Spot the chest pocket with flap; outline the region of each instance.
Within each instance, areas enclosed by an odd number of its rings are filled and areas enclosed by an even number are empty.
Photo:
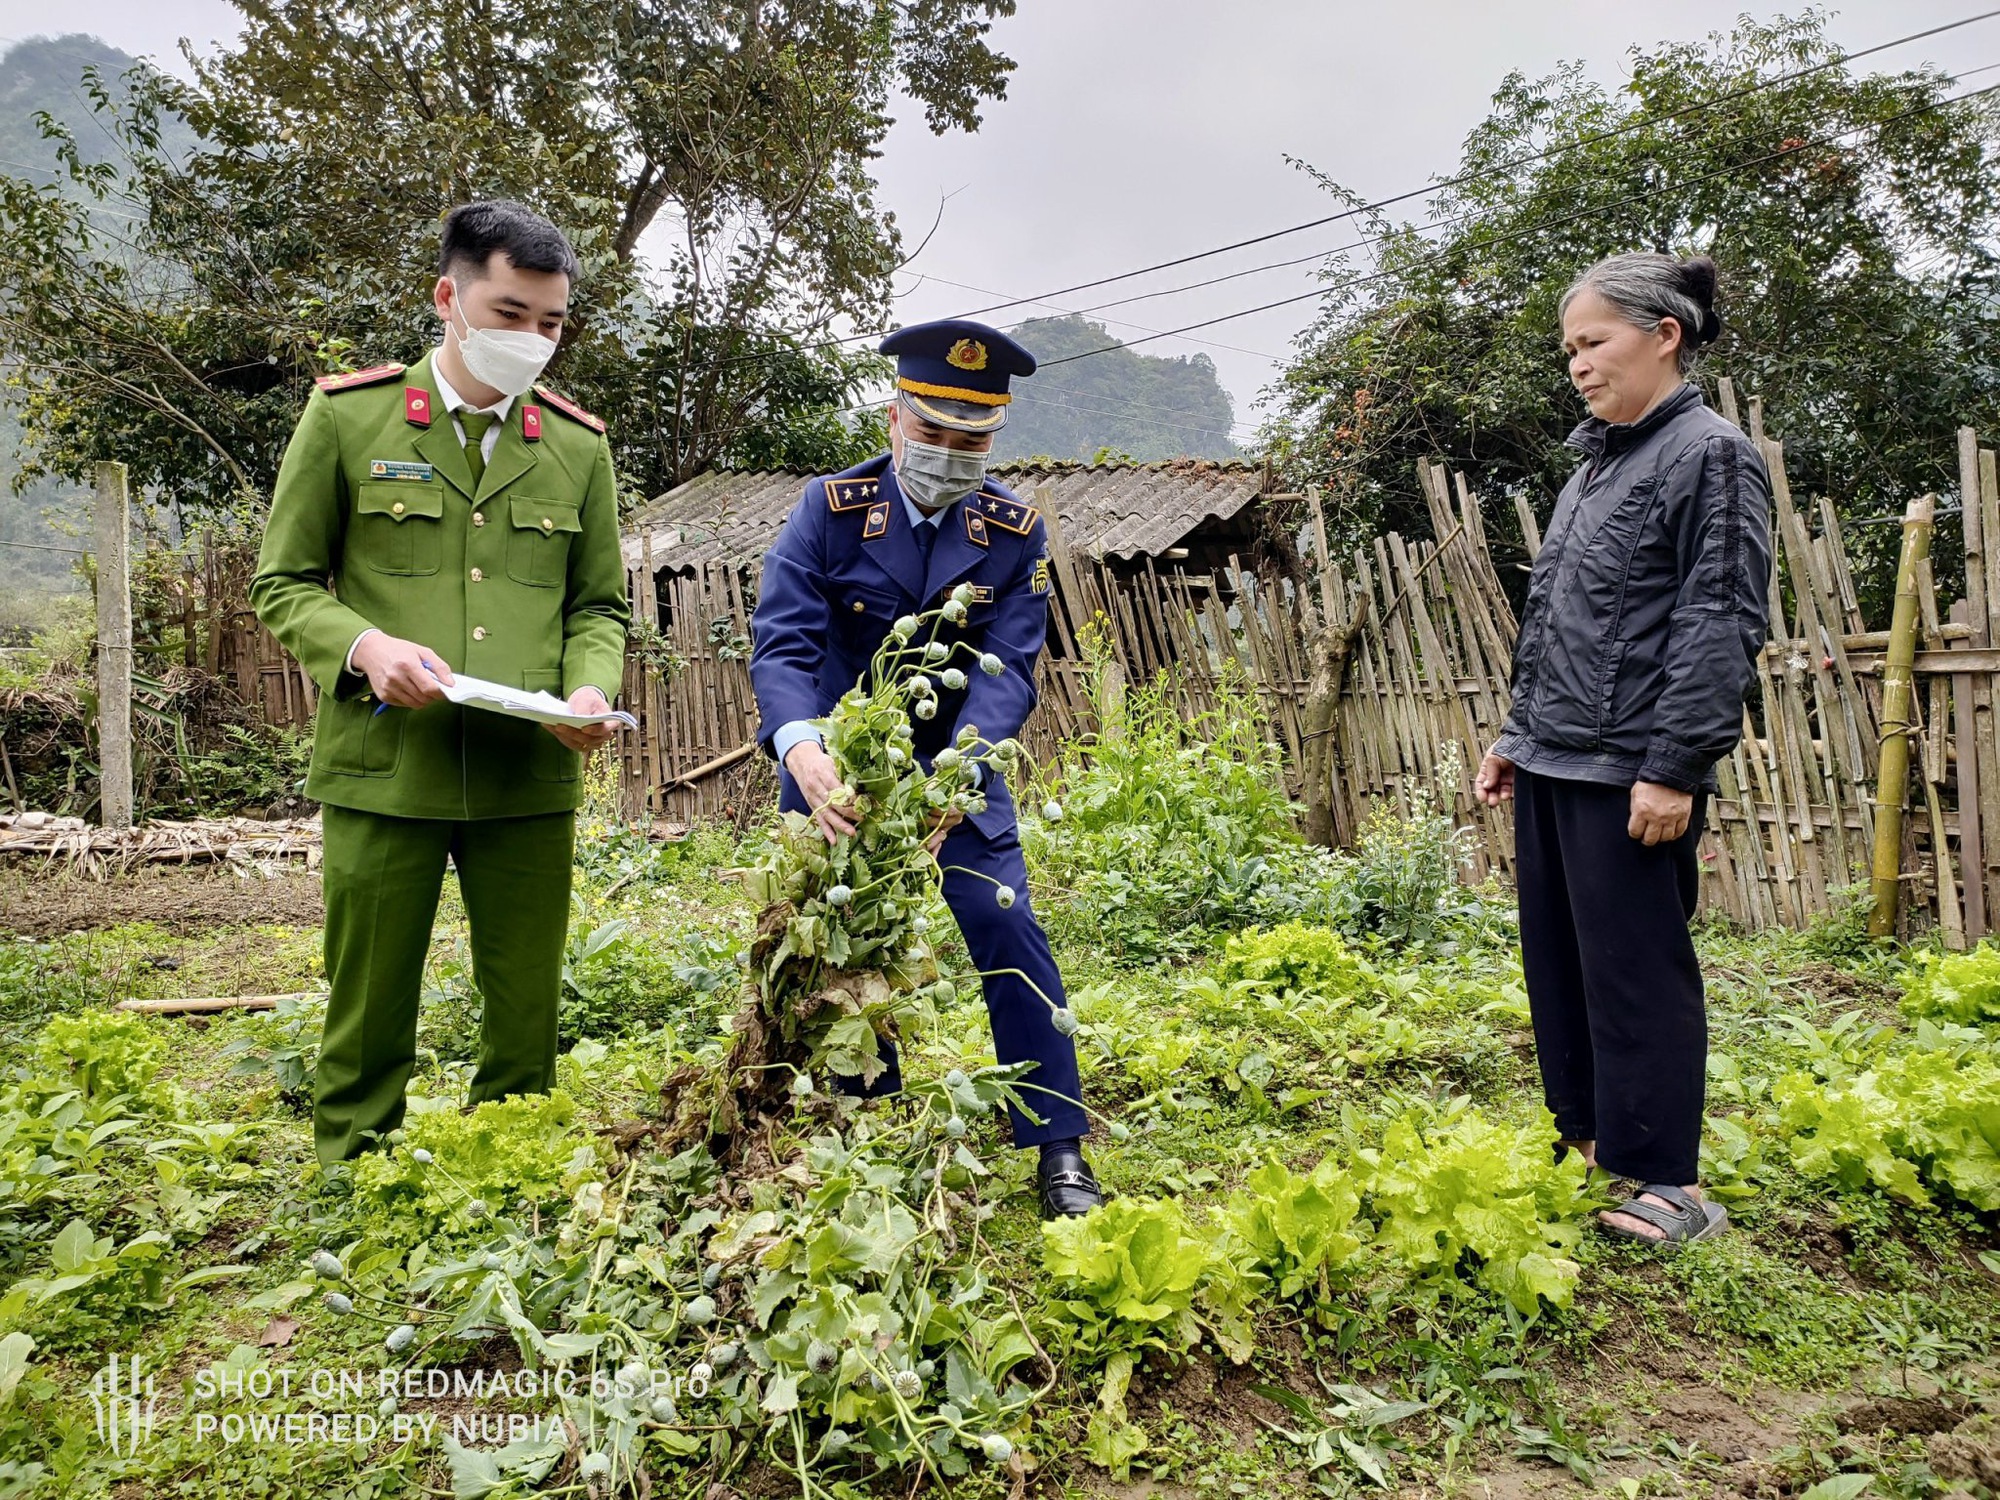
[[[357,562],[373,572],[394,576],[421,576],[435,574],[441,565],[442,547],[441,524],[444,502],[443,486],[433,483],[363,481],[356,489],[356,524],[345,549],[349,563]]]
[[[553,587],[564,583],[572,539],[581,532],[580,505],[575,501],[516,494],[509,499],[508,576],[516,582],[536,587]]]

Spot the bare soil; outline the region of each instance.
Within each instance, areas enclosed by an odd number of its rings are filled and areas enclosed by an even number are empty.
[[[263,877],[204,866],[155,866],[101,881],[42,865],[15,864],[0,870],[0,933],[39,938],[145,922],[183,936],[216,927],[261,925],[314,926],[323,921],[324,911],[318,874],[302,870]]]

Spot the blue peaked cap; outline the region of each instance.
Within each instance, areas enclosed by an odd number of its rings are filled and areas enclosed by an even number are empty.
[[[879,352],[897,358],[896,384],[901,402],[933,425],[970,432],[994,431],[1004,423],[1011,378],[1030,375],[1036,370],[1036,358],[1014,339],[994,328],[971,320],[949,319],[904,327],[883,339]]]

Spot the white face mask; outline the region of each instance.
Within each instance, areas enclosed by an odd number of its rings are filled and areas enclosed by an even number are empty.
[[[477,380],[513,398],[525,394],[558,349],[557,342],[534,332],[471,327],[468,320],[463,332],[456,322],[449,324],[467,371]],[[455,280],[452,284],[455,309],[462,304]]]
[[[905,437],[895,468],[900,488],[919,506],[933,510],[940,509],[977,490],[985,477],[989,453],[971,452],[918,442]]]

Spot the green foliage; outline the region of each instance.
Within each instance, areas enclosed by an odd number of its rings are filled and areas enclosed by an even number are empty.
[[[602,1041],[654,1032],[685,1015],[689,995],[677,978],[682,966],[676,953],[666,945],[635,942],[628,919],[615,918],[593,925],[579,919],[571,922],[563,966],[558,1017],[559,1044],[569,1048],[586,1037]]]
[[[1990,1041],[1978,1033],[1959,1033],[1967,1039],[1955,1045],[1926,1025],[1918,1045],[1862,1071],[1825,1083],[1800,1073],[1781,1078],[1772,1090],[1795,1165],[1808,1175],[1833,1177],[1852,1189],[1871,1183],[1907,1203],[1926,1208],[1933,1203],[1931,1189],[1946,1189],[1975,1208],[2000,1210],[2000,1064],[1993,1059]]]
[[[1903,1011],[1914,1018],[1967,1026],[2000,1025],[2000,946],[1986,941],[1963,953],[1920,955],[1915,966],[1906,977]]]
[[[994,446],[1002,458],[1048,457],[1094,462],[1164,460],[1184,456],[1228,459],[1236,457],[1233,405],[1208,355],[1156,356],[1123,347],[1101,325],[1078,316],[1030,319],[1011,331],[1043,364],[1033,387],[1014,407]]]
[[[1369,989],[1375,976],[1367,962],[1349,950],[1337,932],[1293,921],[1270,929],[1234,934],[1227,940],[1217,974],[1225,983],[1240,983],[1270,989],[1280,994],[1295,993],[1325,997],[1349,997]]]
[[[543,1206],[573,1194],[583,1184],[601,1180],[604,1170],[604,1150],[596,1138],[577,1132],[577,1105],[559,1088],[548,1094],[489,1100],[464,1113],[447,1101],[414,1101],[400,1140],[388,1150],[359,1157],[352,1169],[356,1192],[375,1207],[381,1225],[402,1224],[407,1232],[419,1232],[424,1224],[460,1219],[475,1200],[496,1213]]]
[[[1725,332],[1708,362],[1766,400],[1766,427],[1784,438],[1794,489],[1832,497],[1852,517],[1900,513],[1905,496],[1949,487],[1956,426],[2000,427],[2000,383],[1991,357],[2000,308],[1993,296],[2000,231],[2000,174],[1994,173],[1992,98],[1947,103],[1954,83],[1937,67],[1871,74],[1841,66],[1827,11],[1806,9],[1694,41],[1633,48],[1612,85],[1579,60],[1540,80],[1509,73],[1442,178],[1453,179],[1410,224],[1368,215],[1366,275],[1338,254],[1324,268],[1331,293],[1280,384],[1269,437],[1293,488],[1330,482],[1336,533],[1358,541],[1389,528],[1425,535],[1430,518],[1408,475],[1418,457],[1442,458],[1488,495],[1555,495],[1577,463],[1562,441],[1585,410],[1567,381],[1557,327],[1557,299],[1570,280],[1600,256],[1639,248],[1711,253],[1719,263]],[[1886,589],[1894,576],[1894,528],[1849,529],[1880,566],[1856,564],[1865,589]],[[1488,515],[1497,539],[1519,536],[1504,500]],[[1342,208],[1357,197],[1314,172]],[[1956,572],[1956,557],[1939,555],[1939,588]],[[1876,595],[1870,618],[1887,618],[1886,596]]]
[[[130,1108],[171,1114],[180,1104],[180,1090],[156,1078],[169,1054],[168,1042],[158,1032],[157,1024],[138,1014],[99,1009],[51,1018],[37,1045],[38,1066],[53,1076],[67,1079],[94,1101],[124,1100]]]
[[[1222,1218],[1247,1254],[1248,1263],[1289,1300],[1310,1288],[1322,1303],[1330,1297],[1333,1277],[1354,1268],[1364,1243],[1363,1234],[1355,1233],[1359,1201],[1352,1174],[1331,1156],[1306,1175],[1296,1174],[1281,1162],[1271,1162],[1247,1175],[1242,1192],[1230,1198]]]
[[[1208,1332],[1237,1363],[1250,1358],[1251,1344],[1240,1273],[1211,1237],[1204,1236],[1190,1224],[1178,1200],[1117,1197],[1079,1217],[1057,1219],[1043,1224],[1042,1272],[1052,1281],[1049,1311],[1062,1342],[1080,1359],[1104,1367],[1105,1375],[1088,1427],[1086,1452],[1119,1477],[1149,1442],[1143,1430],[1130,1421],[1124,1401],[1136,1363],[1149,1350],[1176,1360]]]
[[[309,1115],[326,1007],[325,997],[281,996],[270,1013],[246,1016],[239,1033],[223,1046],[222,1055],[236,1058],[229,1073],[233,1077],[269,1075],[284,1102],[298,1115]]]
[[[26,471],[79,474],[100,457],[128,462],[135,490],[163,489],[179,507],[220,511],[267,490],[314,373],[419,356],[437,335],[427,298],[440,216],[454,202],[507,195],[530,203],[568,231],[583,261],[576,328],[552,378],[609,420],[622,474],[647,495],[724,461],[835,463],[878,445],[879,431],[826,414],[854,403],[880,363],[871,356],[823,356],[814,345],[836,320],[871,326],[885,318],[901,233],[875,200],[871,166],[890,125],[891,94],[919,101],[933,130],[974,129],[1013,65],[988,45],[992,18],[1012,12],[1011,0],[941,0],[915,8],[806,0],[724,9],[684,0],[638,9],[616,0],[510,13],[469,33],[458,10],[435,1],[369,0],[340,8],[283,0],[246,9],[241,37],[199,58],[184,81],[142,66],[114,84],[103,67],[59,81],[95,105],[76,126],[54,119],[36,161],[60,153],[60,175],[0,176],[0,295],[12,310],[0,330],[32,443]]]
[[[1491,1121],[1461,1098],[1434,1114],[1412,1111],[1390,1123],[1380,1146],[1355,1152],[1366,1205],[1378,1223],[1377,1244],[1437,1290],[1460,1291],[1466,1276],[1502,1296],[1522,1314],[1533,1316],[1542,1301],[1559,1308],[1570,1305],[1579,1267],[1563,1253],[1576,1244],[1585,1172],[1580,1158],[1569,1152],[1560,1164],[1552,1161],[1553,1122],[1544,1111],[1534,1129]]]
[[[925,844],[939,818],[984,809],[976,768],[1011,769],[1021,759],[1018,741],[986,742],[969,725],[926,766],[916,750],[912,717],[937,713],[939,680],[983,670],[982,657],[960,633],[972,592],[962,584],[938,611],[900,618],[857,685],[819,722],[841,779],[834,804],[855,823],[855,832],[829,845],[814,818],[789,813],[768,849],[740,874],[762,915],[748,954],[764,1021],[786,1044],[805,1047],[807,1069],[877,1079],[886,1067],[879,1038],[923,1030],[955,986],[942,978],[927,931],[930,911],[938,902],[942,871]],[[1009,907],[1021,895],[994,882],[995,902]]]
[[[1279,920],[1322,904],[1331,858],[1301,845],[1283,787],[1277,749],[1265,737],[1253,694],[1234,679],[1220,684],[1214,707],[1189,717],[1163,680],[1110,700],[1103,692],[1106,636],[1086,630],[1092,696],[1100,734],[1069,746],[1044,779],[1065,813],[1058,823],[1023,817],[1023,838],[1038,885],[1062,893],[1048,915],[1060,930],[1137,963],[1184,955],[1205,944],[1207,932],[1249,921]]]
[[[1374,934],[1398,944],[1423,944],[1436,940],[1449,920],[1469,904],[1458,881],[1473,834],[1470,828],[1457,828],[1449,813],[1439,810],[1429,787],[1419,786],[1412,794],[1413,810],[1406,817],[1387,805],[1375,807],[1359,832],[1351,864],[1346,865],[1335,896],[1334,921],[1352,935]],[[1456,773],[1440,772],[1439,785],[1449,786]]]

